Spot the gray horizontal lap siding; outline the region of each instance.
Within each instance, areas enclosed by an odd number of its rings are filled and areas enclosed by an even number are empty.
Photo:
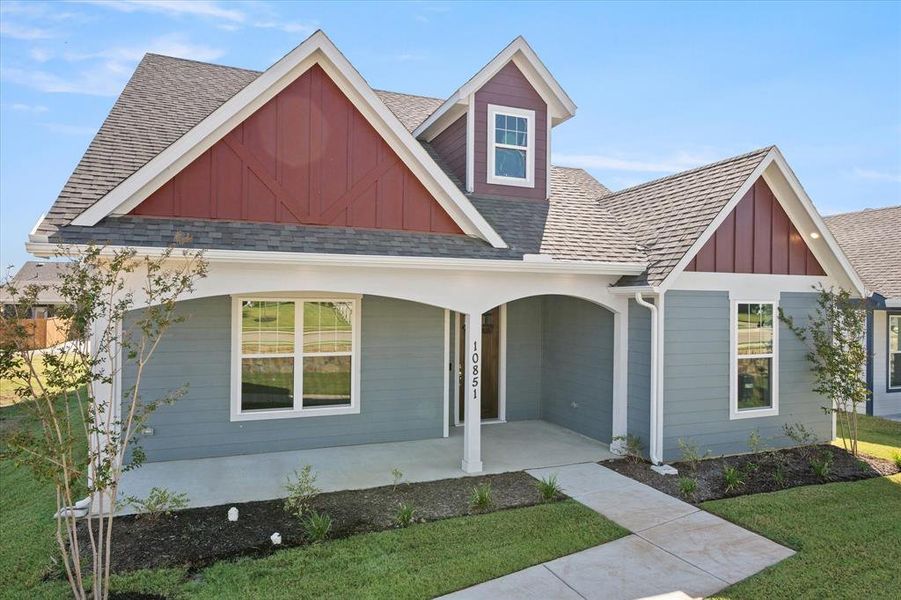
[[[813,378],[805,358],[806,348],[783,323],[779,322],[779,414],[775,416],[729,420],[730,303],[728,292],[673,291],[666,293],[664,348],[664,460],[677,460],[680,455],[678,440],[683,438],[714,454],[730,454],[746,452],[748,437],[756,429],[769,446],[783,446],[792,443],[783,436],[782,426],[787,423],[800,423],[822,440],[830,439],[832,432],[832,419],[822,411],[823,399],[812,391]],[[802,324],[815,309],[816,295],[812,293],[782,293],[780,307]]]
[[[613,356],[613,315],[610,311],[586,301],[564,296],[547,296],[543,298],[542,322],[542,395],[541,418],[601,441],[610,443],[612,430]]]
[[[149,420],[154,434],[140,440],[149,461],[159,461],[293,450],[320,447],[441,437],[443,425],[443,310],[419,304],[369,295],[362,299],[361,366],[361,414],[235,422],[230,422],[230,297],[219,297],[181,302],[178,310],[188,318],[168,331],[142,378],[141,395],[149,400],[185,383],[190,384],[186,395],[171,406],[162,406]],[[135,369],[127,364],[123,371],[123,390],[127,390],[134,381]]]
[[[627,430],[629,434],[639,438],[645,454],[648,452],[650,440],[650,383],[651,361],[651,318],[649,310],[637,304],[634,300],[630,300],[628,314],[628,376],[627,409]]]
[[[542,381],[542,340],[541,331],[542,297],[533,297],[515,301],[507,304],[506,327],[507,342],[506,395],[506,419],[511,420],[539,419],[541,411]]]

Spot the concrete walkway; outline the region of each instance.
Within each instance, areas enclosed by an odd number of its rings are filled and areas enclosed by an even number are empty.
[[[575,499],[631,531],[632,535],[533,567],[445,596],[455,600],[496,599],[500,598],[576,600],[580,599],[627,600],[650,597],[672,599],[701,598],[712,594],[792,555],[793,551],[670,496],[594,463],[586,463],[527,471],[537,479],[556,474],[565,492]]]

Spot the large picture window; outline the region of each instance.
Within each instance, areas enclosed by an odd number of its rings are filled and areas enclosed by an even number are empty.
[[[736,418],[773,415],[778,413],[777,398],[777,360],[778,328],[775,320],[776,304],[771,302],[739,302],[732,302],[732,366],[731,417]]]
[[[890,314],[888,317],[888,360],[889,388],[901,390],[901,314]]]
[[[488,159],[487,182],[492,184],[513,185],[527,187],[534,187],[534,162],[535,112],[530,110],[488,105]]]
[[[359,300],[355,298],[316,299],[296,298],[243,298],[233,300],[233,328],[236,337],[233,380],[233,420],[350,413],[359,411],[356,393],[360,360],[357,355],[359,328]]]

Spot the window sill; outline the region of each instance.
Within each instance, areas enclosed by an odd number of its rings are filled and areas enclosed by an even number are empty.
[[[772,408],[753,409],[743,410],[734,410],[730,411],[730,420],[735,420],[752,418],[776,416],[779,414],[778,408]]]
[[[520,187],[531,188],[535,187],[534,182],[527,179],[498,176],[488,176],[486,182],[488,185],[499,185]]]
[[[349,407],[338,407],[297,410],[293,409],[277,410],[258,411],[242,413],[233,413],[230,418],[231,422],[267,420],[294,418],[299,418],[359,414],[360,410],[359,406],[351,406]]]

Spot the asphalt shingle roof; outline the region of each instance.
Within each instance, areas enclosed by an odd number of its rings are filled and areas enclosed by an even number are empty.
[[[887,298],[901,298],[901,205],[878,209],[868,209],[861,211],[830,216],[824,218],[829,228],[868,289],[876,292]]]
[[[61,297],[55,287],[61,283],[62,276],[69,267],[69,263],[63,262],[35,261],[27,261],[8,281],[22,292],[26,286],[35,285],[46,287],[38,295],[38,301],[49,304],[56,304],[62,302]],[[0,302],[9,302],[13,300],[5,286],[0,286]]]
[[[647,254],[649,265],[647,272],[640,276],[624,277],[617,285],[659,285],[671,271],[695,241],[721,211],[773,147],[767,147],[745,154],[656,180],[599,197],[599,205],[610,212],[634,237]]]

